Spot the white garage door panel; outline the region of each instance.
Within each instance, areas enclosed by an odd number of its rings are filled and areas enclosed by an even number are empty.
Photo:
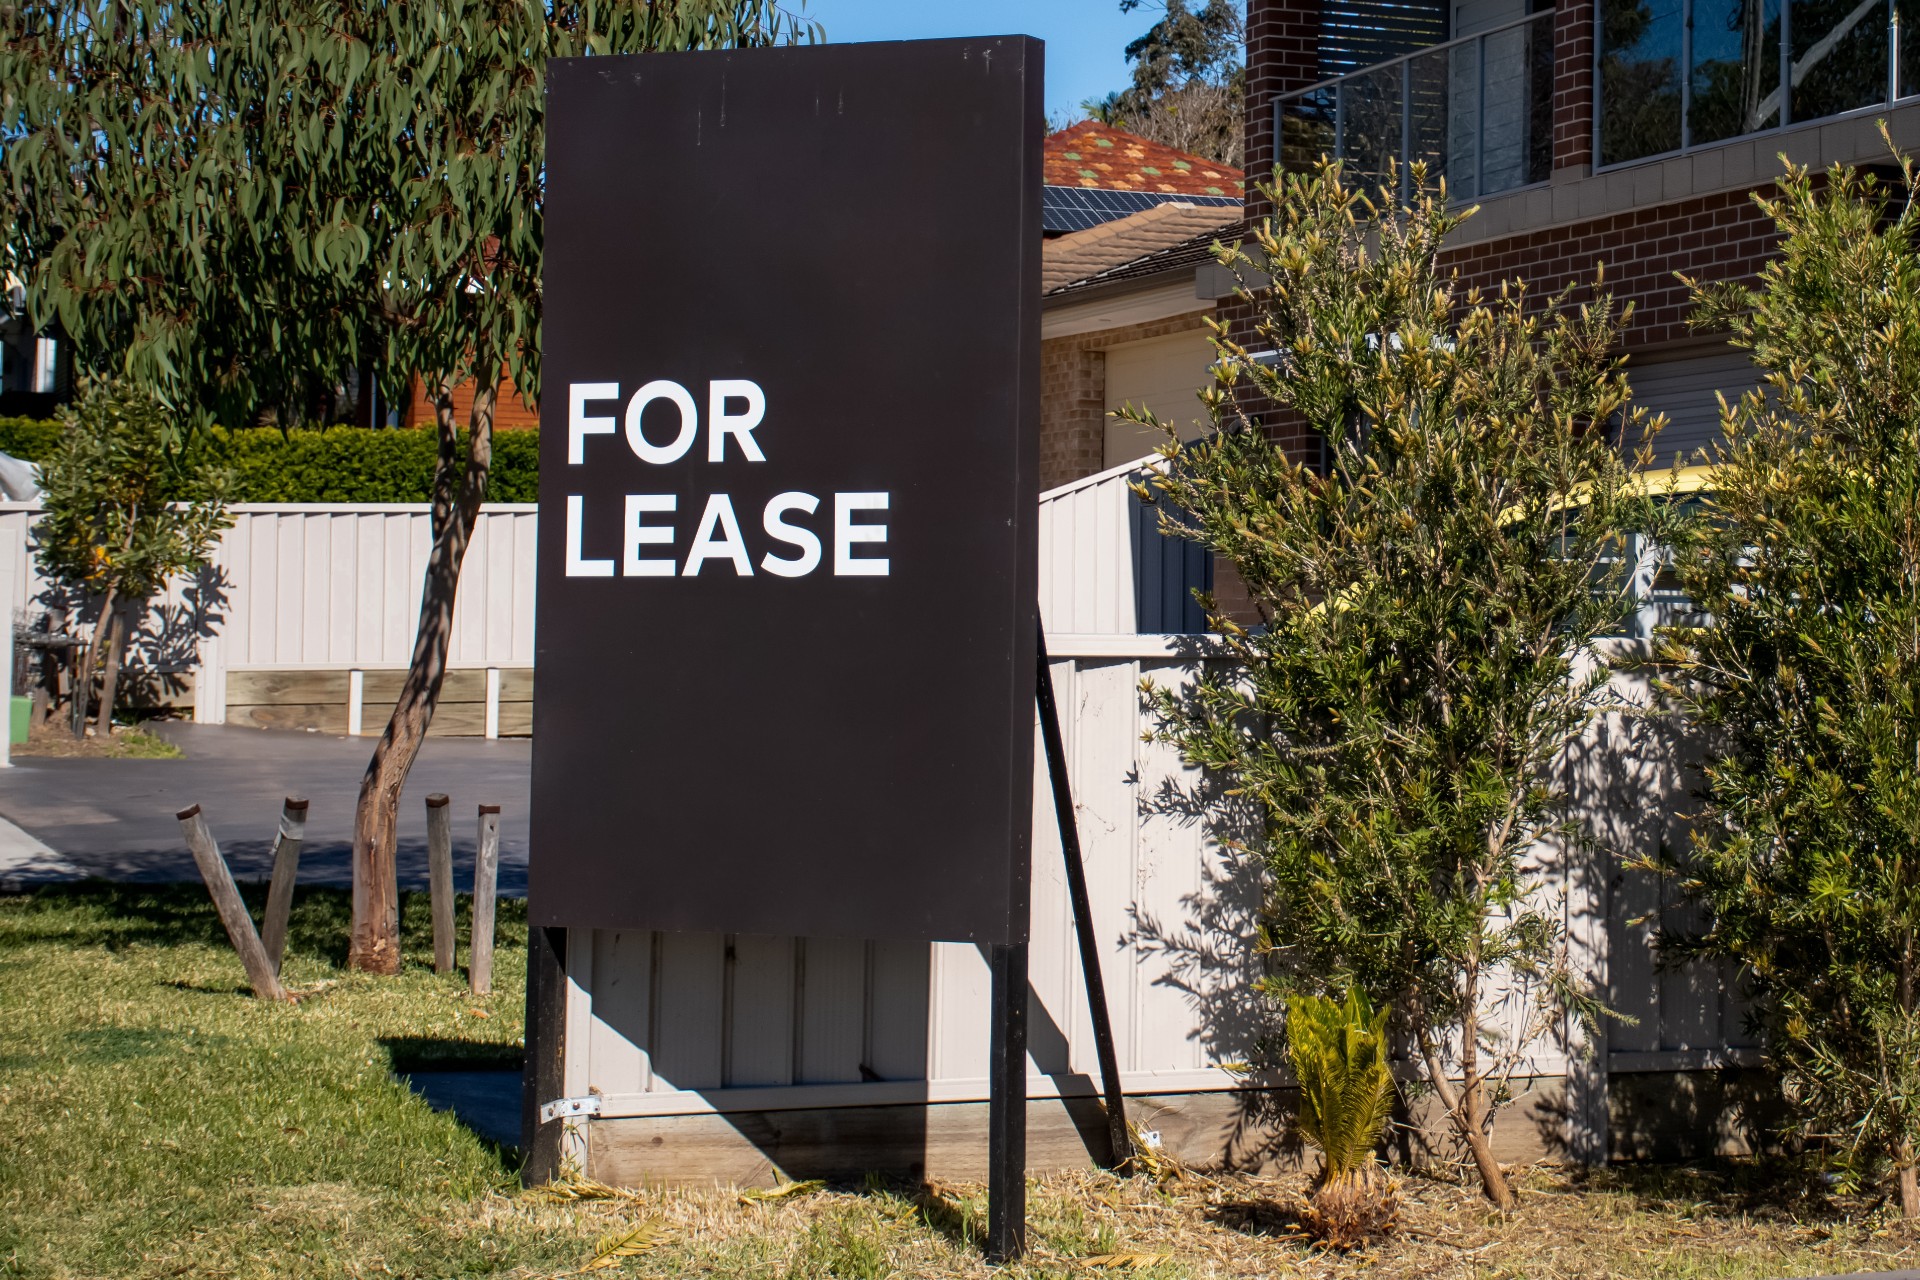
[[[1759,383],[1759,375],[1744,351],[1728,348],[1684,359],[1651,363],[1629,362],[1627,371],[1637,404],[1669,416],[1668,426],[1654,441],[1658,465],[1671,466],[1677,454],[1684,466],[1705,460],[1700,451],[1721,439],[1717,391],[1731,403]]]
[[[1182,437],[1191,440],[1204,432],[1204,410],[1197,398],[1198,391],[1210,384],[1214,351],[1205,328],[1169,336],[1116,346],[1105,351],[1105,408],[1109,414],[1125,405],[1144,406],[1163,421],[1178,424]],[[1155,431],[1107,418],[1104,461],[1109,468],[1150,455],[1161,439]]]

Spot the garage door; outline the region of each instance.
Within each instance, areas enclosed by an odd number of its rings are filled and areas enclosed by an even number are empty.
[[[1630,361],[1626,369],[1638,404],[1669,417],[1668,425],[1655,442],[1658,465],[1670,466],[1677,455],[1685,466],[1705,460],[1700,452],[1722,438],[1716,392],[1724,394],[1730,404],[1759,383],[1759,374],[1743,350],[1719,346],[1709,353],[1655,362]]]
[[[1163,421],[1179,424],[1182,437],[1189,440],[1203,433],[1204,410],[1197,398],[1198,391],[1211,384],[1210,368],[1215,355],[1206,329],[1198,329],[1174,335],[1116,346],[1105,350],[1105,408],[1109,414],[1124,405],[1145,406]],[[1104,465],[1111,468],[1147,456],[1158,446],[1161,437],[1151,430],[1110,418],[1106,419]]]

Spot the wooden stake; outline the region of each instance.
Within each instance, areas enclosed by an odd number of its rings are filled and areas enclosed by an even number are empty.
[[[291,905],[304,838],[304,829],[309,803],[304,797],[286,797],[275,843],[270,886],[262,923],[261,941],[275,975],[281,971]]]
[[[451,973],[455,966],[455,914],[452,863],[452,844],[449,799],[445,794],[435,793],[425,798],[428,838],[430,895],[433,939],[434,969],[437,974]]]
[[[490,994],[495,930],[495,908],[498,866],[500,805],[479,805],[478,830],[474,876],[469,971],[471,991],[477,995]]]
[[[196,804],[177,814],[187,843],[229,937],[241,959],[254,993],[261,998],[284,1001],[288,998],[276,975],[225,862]]]

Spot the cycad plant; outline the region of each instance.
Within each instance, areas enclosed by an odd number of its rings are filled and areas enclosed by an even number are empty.
[[[1288,1002],[1287,1033],[1290,1060],[1300,1091],[1298,1129],[1322,1154],[1323,1166],[1309,1203],[1308,1224],[1323,1241],[1337,1248],[1349,1248],[1390,1227],[1397,1212],[1397,1196],[1373,1157],[1393,1103],[1394,1087],[1387,1059],[1387,1007],[1376,1010],[1356,987],[1341,1001],[1313,995],[1293,995]]]

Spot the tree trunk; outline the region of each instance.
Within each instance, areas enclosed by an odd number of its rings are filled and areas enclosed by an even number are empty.
[[[1920,1218],[1920,1169],[1916,1168],[1911,1144],[1902,1144],[1901,1155],[1902,1159],[1897,1176],[1900,1203],[1903,1217],[1910,1220]]]
[[[1429,1080],[1446,1111],[1457,1135],[1467,1144],[1488,1199],[1503,1212],[1512,1211],[1515,1202],[1511,1189],[1491,1149],[1491,1143],[1484,1124],[1484,1081],[1470,1077],[1463,1080],[1463,1088],[1457,1091],[1446,1073],[1446,1067],[1428,1029],[1422,1027],[1416,1034],[1427,1069]]]
[[[117,592],[110,586],[103,599],[100,616],[91,641],[81,649],[73,693],[71,712],[71,732],[76,739],[84,739],[90,709],[92,679],[104,643],[111,633],[117,599]]]
[[[131,613],[124,602],[115,609],[107,643],[99,708],[96,724],[97,735],[104,740],[110,738],[119,677],[129,640],[132,620]]]
[[[354,826],[351,942],[347,964],[352,968],[381,974],[397,973],[400,960],[395,845],[399,798],[430,724],[444,678],[460,569],[487,486],[500,361],[491,358],[475,361],[474,369],[490,371],[477,382],[469,424],[469,452],[462,468],[454,422],[453,376],[442,378],[435,401],[439,450],[433,493],[432,546],[425,576],[418,628],[409,670],[394,710],[372,756],[360,788]]]

